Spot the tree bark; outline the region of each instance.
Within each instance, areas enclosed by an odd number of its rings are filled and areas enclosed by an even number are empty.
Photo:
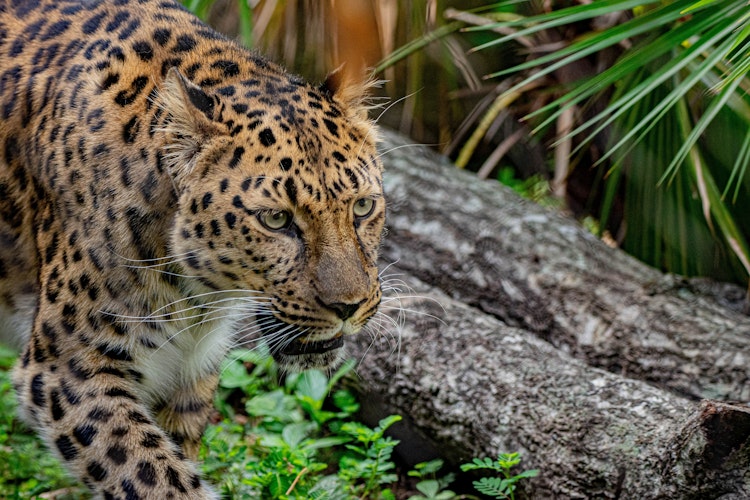
[[[376,401],[379,413],[369,416],[374,421],[391,412],[405,416],[405,424],[395,430],[401,448],[411,462],[441,456],[455,465],[479,457],[496,457],[500,452],[521,451],[524,468],[540,468],[540,476],[524,484],[524,497],[536,499],[589,498],[677,499],[750,498],[750,407],[713,401],[698,403],[644,383],[590,367],[530,333],[453,300],[438,291],[416,286],[415,294],[423,298],[403,298],[400,305],[409,312],[397,338],[380,334],[374,341],[361,335],[355,342],[354,351],[361,360],[358,369],[365,401]]]
[[[382,252],[383,262],[397,262],[400,268],[447,293],[451,297],[535,334],[584,362],[627,377],[644,380],[694,399],[714,398],[750,401],[750,318],[737,310],[743,303],[744,293],[736,287],[713,285],[703,280],[688,280],[664,274],[615,249],[609,248],[571,219],[523,199],[494,182],[479,182],[475,177],[451,167],[446,161],[423,148],[400,148],[385,155],[387,196],[389,202],[388,233]],[[384,133],[386,151],[404,143],[397,135]]]
[[[404,140],[384,132],[386,191],[389,202],[388,229],[382,255],[385,264],[384,287],[392,298],[403,279],[402,299],[384,298],[382,312],[401,324],[396,335],[382,317],[383,331],[373,339],[362,334],[349,345],[356,357],[365,401],[380,404],[379,412],[404,414],[406,424],[396,431],[414,462],[438,454],[454,463],[510,451],[522,451],[524,468],[540,468],[540,476],[526,483],[525,492],[529,498],[749,498],[750,490],[750,408],[727,400],[749,400],[748,367],[750,320],[740,312],[744,296],[737,288],[665,275],[603,244],[566,217],[523,200],[496,184],[482,182],[448,165],[446,161],[422,148],[399,148]],[[402,323],[398,307],[407,314]]]

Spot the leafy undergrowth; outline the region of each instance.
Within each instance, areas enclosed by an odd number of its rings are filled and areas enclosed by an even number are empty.
[[[256,351],[233,352],[223,367],[216,402],[216,414],[205,432],[200,457],[204,474],[226,499],[335,500],[433,500],[490,498],[513,499],[517,481],[536,475],[536,470],[514,475],[509,471],[520,461],[517,454],[501,455],[497,460],[483,459],[462,466],[464,470],[489,469],[493,476],[473,482],[477,492],[485,495],[458,494],[448,489],[455,476],[441,472],[442,460],[435,460],[418,465],[408,473],[398,470],[392,456],[398,441],[386,436],[387,429],[402,418],[396,415],[385,418],[373,429],[355,420],[359,405],[353,393],[338,383],[353,367],[349,363],[329,377],[317,370],[281,376],[270,356]],[[89,494],[68,476],[35,435],[17,420],[9,370],[16,356],[0,347],[0,491],[3,499],[49,499],[66,500],[90,498]]]
[[[453,474],[441,473],[442,459],[419,464],[405,475],[413,478],[405,487],[404,475],[399,476],[392,454],[399,441],[386,436],[386,430],[402,418],[396,415],[388,416],[373,429],[356,421],[359,405],[354,394],[338,383],[353,367],[348,363],[330,377],[316,370],[280,377],[277,366],[267,354],[246,351],[230,357],[223,370],[216,404],[221,420],[207,429],[201,454],[205,472],[227,497],[291,500],[321,499],[330,500],[389,500],[393,499],[420,500],[477,499],[481,497],[470,494],[457,494],[448,488],[455,478]],[[490,470],[492,477],[484,477],[472,483],[476,490],[488,498],[513,500],[517,482],[537,475],[539,471],[533,470],[514,475],[511,471],[521,460],[517,453],[499,455],[498,459],[483,458],[462,466],[463,471]]]
[[[223,494],[231,498],[316,499],[342,500],[359,498],[392,499],[396,496],[388,486],[398,479],[391,457],[394,448],[398,442],[384,435],[386,429],[401,418],[397,416],[386,417],[374,430],[352,419],[360,407],[352,393],[343,389],[334,389],[336,383],[352,366],[347,364],[330,378],[316,370],[287,375],[280,385],[276,364],[267,356],[251,351],[233,354],[223,369],[217,401],[221,421],[208,427],[204,435],[204,446],[201,452],[204,471]]]

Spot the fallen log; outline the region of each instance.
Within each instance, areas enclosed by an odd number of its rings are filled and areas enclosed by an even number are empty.
[[[398,338],[385,334],[372,339],[359,335],[350,347],[361,360],[357,370],[365,401],[373,402],[379,413],[369,415],[373,421],[390,412],[405,415],[404,425],[394,430],[403,443],[398,447],[415,461],[435,458],[418,453],[425,449],[455,464],[469,461],[474,457],[495,456],[502,452],[521,451],[524,467],[541,469],[540,475],[524,484],[525,497],[537,499],[584,498],[690,499],[750,497],[750,408],[711,400],[699,404],[648,384],[585,365],[526,330],[508,326],[495,318],[403,276],[421,298],[403,298],[400,305],[409,313]],[[395,318],[400,312],[385,308]]]
[[[383,262],[391,265],[384,278],[403,279],[423,298],[401,298],[401,307],[409,311],[398,335],[353,338],[350,348],[360,359],[358,370],[367,412],[372,420],[391,412],[405,415],[404,424],[394,432],[406,443],[399,448],[412,463],[439,455],[454,463],[520,450],[525,468],[540,468],[541,474],[524,486],[528,498],[602,498],[737,499],[750,497],[750,408],[728,400],[750,400],[749,369],[750,320],[742,311],[745,295],[735,287],[665,275],[606,245],[565,217],[524,200],[494,183],[484,183],[451,167],[446,160],[422,148],[404,148],[403,138],[384,132],[386,190],[389,201],[388,232],[382,252]],[[385,301],[383,311],[394,316],[393,302]]]
[[[445,159],[421,147],[403,147],[406,140],[394,134],[383,132],[386,192],[389,200],[388,232],[382,252],[384,262],[398,262],[399,268],[445,292],[448,296],[528,331],[586,363],[626,377],[646,381],[695,400],[706,399],[750,401],[750,318],[740,311],[745,295],[735,287],[714,285],[702,280],[686,280],[659,272],[616,249],[609,248],[569,218],[525,200],[494,182],[483,182],[450,166]]]

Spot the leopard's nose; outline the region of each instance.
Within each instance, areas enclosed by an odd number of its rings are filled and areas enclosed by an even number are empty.
[[[326,306],[334,311],[341,320],[346,320],[352,317],[365,301],[365,300],[359,301],[361,302],[351,304],[343,303],[336,303],[326,304]]]

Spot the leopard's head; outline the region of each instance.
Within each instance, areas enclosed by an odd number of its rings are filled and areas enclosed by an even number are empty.
[[[344,336],[358,332],[376,311],[382,297],[376,262],[385,216],[381,174],[373,127],[354,87],[343,85],[335,75],[316,88],[269,65],[245,73],[240,66],[237,77],[215,88],[199,87],[172,68],[161,86],[158,100],[162,123],[157,129],[164,138],[164,159],[180,197],[172,238],[172,251],[182,264],[181,273],[191,275],[192,295],[206,294],[218,308],[229,295],[237,317],[254,317],[255,328],[262,333],[276,360],[289,369],[333,366],[341,356]]]

